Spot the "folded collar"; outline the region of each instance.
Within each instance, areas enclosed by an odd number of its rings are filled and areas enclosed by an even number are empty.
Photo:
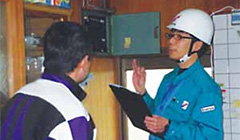
[[[85,92],[79,85],[79,84],[75,82],[75,81],[65,74],[58,73],[48,72],[45,71],[40,78],[45,79],[61,83],[65,85],[74,95],[75,96],[81,101],[85,98],[87,94]]]

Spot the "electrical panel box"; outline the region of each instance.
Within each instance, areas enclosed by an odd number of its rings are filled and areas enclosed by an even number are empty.
[[[111,15],[108,13],[98,11],[84,10],[82,13],[82,18],[83,24],[85,29],[89,31],[91,40],[93,44],[94,48],[94,53],[98,55],[109,55],[113,56],[126,55],[131,55],[152,54],[160,54],[160,21],[159,23],[160,16],[158,12],[152,12],[131,14],[115,15]]]
[[[82,13],[82,22],[85,29],[86,30],[87,30],[90,37],[90,42],[91,42],[93,46],[93,50],[96,55],[109,55],[110,47],[110,30],[109,26],[110,28],[109,22],[110,24],[110,14],[103,12],[91,10],[83,10]]]
[[[155,12],[147,12],[149,13],[128,14],[120,15],[116,15],[112,16],[111,21],[111,44],[112,54],[115,55],[122,55],[143,54],[159,54],[160,52],[160,41],[159,32],[160,34],[159,25],[159,13]]]

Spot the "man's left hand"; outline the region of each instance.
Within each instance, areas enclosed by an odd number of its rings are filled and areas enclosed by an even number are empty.
[[[154,133],[160,133],[164,132],[164,131],[166,127],[169,123],[169,120],[163,117],[155,115],[151,116],[153,117],[147,116],[146,115],[144,122],[148,130],[149,130]]]

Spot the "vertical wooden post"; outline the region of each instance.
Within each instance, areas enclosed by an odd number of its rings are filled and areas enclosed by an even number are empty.
[[[6,9],[7,29],[7,38],[8,58],[8,67],[9,87],[9,92],[10,96],[13,96],[16,91],[22,86],[24,85],[26,80],[25,63],[25,54],[24,37],[24,33],[23,6],[23,1],[21,0],[10,0],[6,1]]]

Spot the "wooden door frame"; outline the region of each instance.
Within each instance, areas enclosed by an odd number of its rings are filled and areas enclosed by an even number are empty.
[[[13,96],[16,91],[22,86],[26,83],[25,60],[25,55],[24,34],[24,30],[23,9],[23,1],[21,0],[0,0],[0,1],[5,3],[6,11],[6,21],[7,27],[6,32],[7,30],[6,36],[7,40],[8,64],[8,72],[9,92],[9,97]]]

